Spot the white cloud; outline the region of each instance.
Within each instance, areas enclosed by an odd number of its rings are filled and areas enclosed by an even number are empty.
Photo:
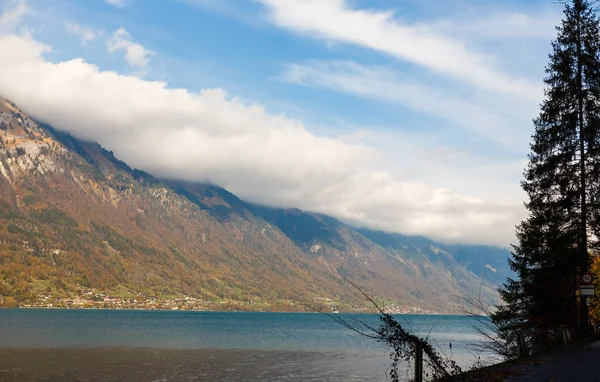
[[[84,46],[89,42],[94,40],[103,33],[98,32],[90,28],[69,22],[65,23],[65,28],[69,34],[79,35],[81,40],[81,45]]]
[[[113,5],[114,6],[118,8],[122,8],[126,6],[127,0],[105,0],[107,4]]]
[[[164,84],[102,70],[79,59],[54,63],[45,60],[43,54],[48,48],[29,37],[9,36],[0,37],[0,50],[6,54],[0,62],[0,95],[10,98],[27,112],[81,138],[98,141],[131,165],[161,176],[212,182],[223,186],[247,200],[283,207],[296,207],[330,214],[360,225],[454,241],[506,245],[513,237],[513,226],[524,214],[520,203],[488,201],[399,175],[388,164],[390,160],[374,147],[339,139],[320,137],[310,133],[299,121],[268,113],[262,106],[244,103],[219,89],[206,89],[198,93],[168,87]]]
[[[288,65],[286,71],[278,78],[289,82],[317,88],[326,88],[363,97],[402,105],[414,111],[432,116],[455,125],[471,134],[475,133],[481,140],[490,140],[513,149],[520,147],[525,152],[529,134],[529,120],[536,113],[537,103],[491,92],[471,91],[461,96],[459,84],[449,89],[437,83],[430,85],[419,82],[411,76],[395,72],[385,67],[365,66],[346,61],[310,61],[305,63]],[[450,129],[451,125],[444,128]]]
[[[113,33],[112,39],[107,42],[107,51],[112,54],[118,51],[124,51],[126,60],[130,66],[140,69],[144,69],[148,66],[151,56],[156,53],[147,49],[141,45],[132,41],[129,33],[124,28],[120,28]]]
[[[384,53],[415,65],[424,67],[438,74],[466,83],[483,90],[501,92],[516,97],[538,102],[543,94],[539,86],[525,79],[515,77],[494,68],[496,63],[487,56],[471,50],[461,41],[436,33],[435,29],[422,25],[413,25],[401,22],[393,13],[373,10],[352,9],[346,0],[257,0],[268,8],[270,19],[278,25],[304,35],[326,40],[356,45]]]
[[[496,40],[517,39],[539,39],[547,41],[555,37],[556,33],[555,26],[559,24],[561,19],[561,12],[546,10],[532,15],[519,12],[499,12],[495,13],[490,16],[483,16],[479,15],[460,20],[454,19],[445,19],[429,24],[423,25],[423,29],[432,30],[439,34],[449,36],[455,36],[462,39]]]
[[[6,2],[1,10],[2,12],[0,15],[0,34],[6,34],[15,31],[17,27],[21,24],[23,17],[28,13],[28,9],[24,0],[20,0],[10,1]]]

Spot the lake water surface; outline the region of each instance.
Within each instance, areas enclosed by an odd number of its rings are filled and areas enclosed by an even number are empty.
[[[326,315],[314,313],[254,313],[220,312],[143,311],[30,309],[0,309],[0,381],[27,381],[31,380],[60,381],[64,380],[93,381],[386,381],[389,350],[375,341],[361,336],[337,323]],[[437,346],[463,366],[468,366],[476,360],[468,346],[480,338],[473,326],[478,324],[473,318],[461,316],[398,315],[398,321],[418,334],[429,337]],[[348,319],[357,319],[377,327],[379,320],[376,315],[341,314]]]

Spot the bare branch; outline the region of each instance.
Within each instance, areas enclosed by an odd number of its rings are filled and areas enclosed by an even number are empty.
[[[398,368],[400,361],[409,361],[414,359],[417,349],[418,344],[423,351],[423,358],[424,364],[431,372],[432,378],[440,378],[458,374],[462,372],[461,368],[452,360],[447,357],[443,357],[431,344],[428,340],[432,327],[425,339],[421,338],[405,329],[395,320],[393,316],[385,312],[385,309],[377,302],[373,296],[367,293],[355,283],[344,277],[344,280],[357,289],[374,308],[380,317],[381,325],[377,328],[360,320],[336,315],[326,314],[336,322],[353,331],[369,338],[374,339],[387,345],[392,349],[390,356],[392,360],[392,364],[389,371],[392,381],[400,381],[399,377]]]

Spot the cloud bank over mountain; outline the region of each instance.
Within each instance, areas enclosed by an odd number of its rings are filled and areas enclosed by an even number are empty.
[[[165,82],[152,81],[99,68],[81,58],[52,62],[46,56],[53,49],[25,33],[14,33],[15,18],[5,14],[2,19],[10,20],[11,27],[0,27],[0,53],[0,95],[18,104],[25,112],[79,138],[96,141],[132,166],[162,177],[216,183],[246,200],[271,206],[292,207],[329,214],[355,225],[407,234],[424,235],[435,239],[453,242],[506,245],[513,239],[515,223],[523,216],[522,204],[492,201],[408,177],[395,169],[391,158],[377,147],[342,137],[320,136],[308,130],[302,122],[281,114],[273,114],[259,104],[248,103],[230,95],[222,88],[206,88],[198,92],[171,87]],[[134,41],[130,34],[116,33],[112,38],[114,50],[129,49],[122,41]],[[148,66],[149,51],[139,45],[145,54],[127,57],[130,64],[139,67]],[[464,74],[452,66],[439,68],[460,76]],[[501,86],[522,87],[522,83],[513,81]],[[373,15],[378,21],[387,22],[383,16]],[[482,78],[487,78],[487,72],[480,72]],[[493,86],[491,79],[485,86]]]

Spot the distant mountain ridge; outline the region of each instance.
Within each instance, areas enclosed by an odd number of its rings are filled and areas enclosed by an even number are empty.
[[[459,312],[463,297],[481,292],[490,302],[498,302],[496,287],[511,273],[505,261],[509,251],[493,247],[443,245],[426,239],[351,227],[330,216],[297,210],[266,207],[245,202],[218,186],[157,178],[145,172],[133,169],[96,143],[81,141],[68,134],[34,121],[8,100],[0,100],[0,288],[0,304],[30,304],[41,296],[58,301],[69,299],[91,288],[104,291],[108,295],[141,296],[145,298],[194,297],[210,308],[257,310],[304,310],[313,303],[327,301],[345,310],[361,310],[366,302],[343,278],[349,279],[384,299],[389,307],[420,308],[426,311]]]
[[[408,236],[396,233],[388,233],[361,228],[357,230],[374,242],[391,251],[405,251],[414,252],[415,248],[421,254],[433,260],[437,257],[454,261],[461,265],[474,274],[497,285],[504,283],[507,277],[511,277],[514,275],[507,262],[507,257],[510,252],[503,248],[479,245],[453,245],[437,243],[424,237],[416,236]],[[441,253],[447,256],[440,256]]]

